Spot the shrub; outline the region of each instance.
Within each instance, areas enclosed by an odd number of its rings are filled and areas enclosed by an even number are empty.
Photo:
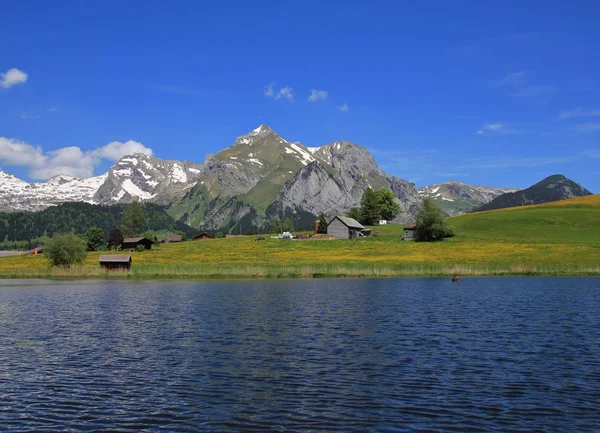
[[[223,238],[225,237],[223,233],[221,232],[216,232],[214,236],[214,238]]]
[[[136,252],[144,252],[146,249],[144,245],[137,245],[135,249]]]
[[[56,235],[47,242],[44,246],[44,253],[48,258],[50,266],[54,266],[68,268],[74,264],[82,264],[87,255],[87,242],[76,235],[72,233]]]

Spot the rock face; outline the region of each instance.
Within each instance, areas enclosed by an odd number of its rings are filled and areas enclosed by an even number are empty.
[[[518,189],[498,188],[493,188],[481,186],[473,186],[457,181],[448,181],[441,184],[434,184],[418,189],[420,198],[428,197],[432,198],[447,216],[457,215],[471,211],[505,193],[518,191]]]
[[[489,210],[550,202],[589,195],[593,194],[577,183],[567,178],[561,174],[557,174],[548,177],[528,188],[515,192],[507,193],[499,196],[488,203],[476,209],[478,211]]]
[[[162,204],[168,204],[194,186],[204,170],[203,164],[175,161],[163,160],[143,154],[122,157],[109,171],[105,176],[105,180],[97,189],[93,195],[92,199],[94,203],[105,204],[127,203],[136,200],[151,201]]]

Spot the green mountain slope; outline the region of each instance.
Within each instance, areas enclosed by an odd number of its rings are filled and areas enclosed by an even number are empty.
[[[577,197],[591,195],[592,193],[577,183],[560,174],[556,174],[546,178],[534,185],[526,189],[514,192],[503,194],[497,197],[490,202],[479,207],[475,211],[481,211],[544,203]]]

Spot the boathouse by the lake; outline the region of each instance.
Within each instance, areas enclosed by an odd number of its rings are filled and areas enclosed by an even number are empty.
[[[132,237],[123,239],[122,246],[122,250],[134,250],[140,245],[144,246],[145,250],[150,250],[152,247],[153,241],[147,238],[143,237]]]
[[[124,271],[126,270],[130,270],[132,261],[130,254],[119,255],[112,254],[108,255],[101,255],[99,259],[100,267],[107,270],[120,270]]]

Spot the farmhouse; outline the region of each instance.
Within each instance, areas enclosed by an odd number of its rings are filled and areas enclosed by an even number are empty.
[[[403,239],[404,241],[414,240],[416,237],[416,223],[408,223],[404,226]]]
[[[168,233],[165,240],[165,243],[177,242],[181,242],[182,240],[182,235],[174,234]]]
[[[101,255],[99,259],[100,267],[107,270],[130,270],[131,266],[132,259],[130,254],[120,255],[116,255],[112,254],[110,255]]]
[[[367,235],[370,231],[354,219],[347,217],[336,216],[329,224],[327,227],[327,234],[341,239],[352,239]]]
[[[193,237],[194,240],[199,240],[211,239],[215,238],[211,235],[205,232],[203,232]]]
[[[122,250],[132,250],[136,249],[139,245],[143,245],[145,249],[150,250],[152,247],[153,241],[144,237],[134,237],[128,238],[123,239],[122,246]]]

